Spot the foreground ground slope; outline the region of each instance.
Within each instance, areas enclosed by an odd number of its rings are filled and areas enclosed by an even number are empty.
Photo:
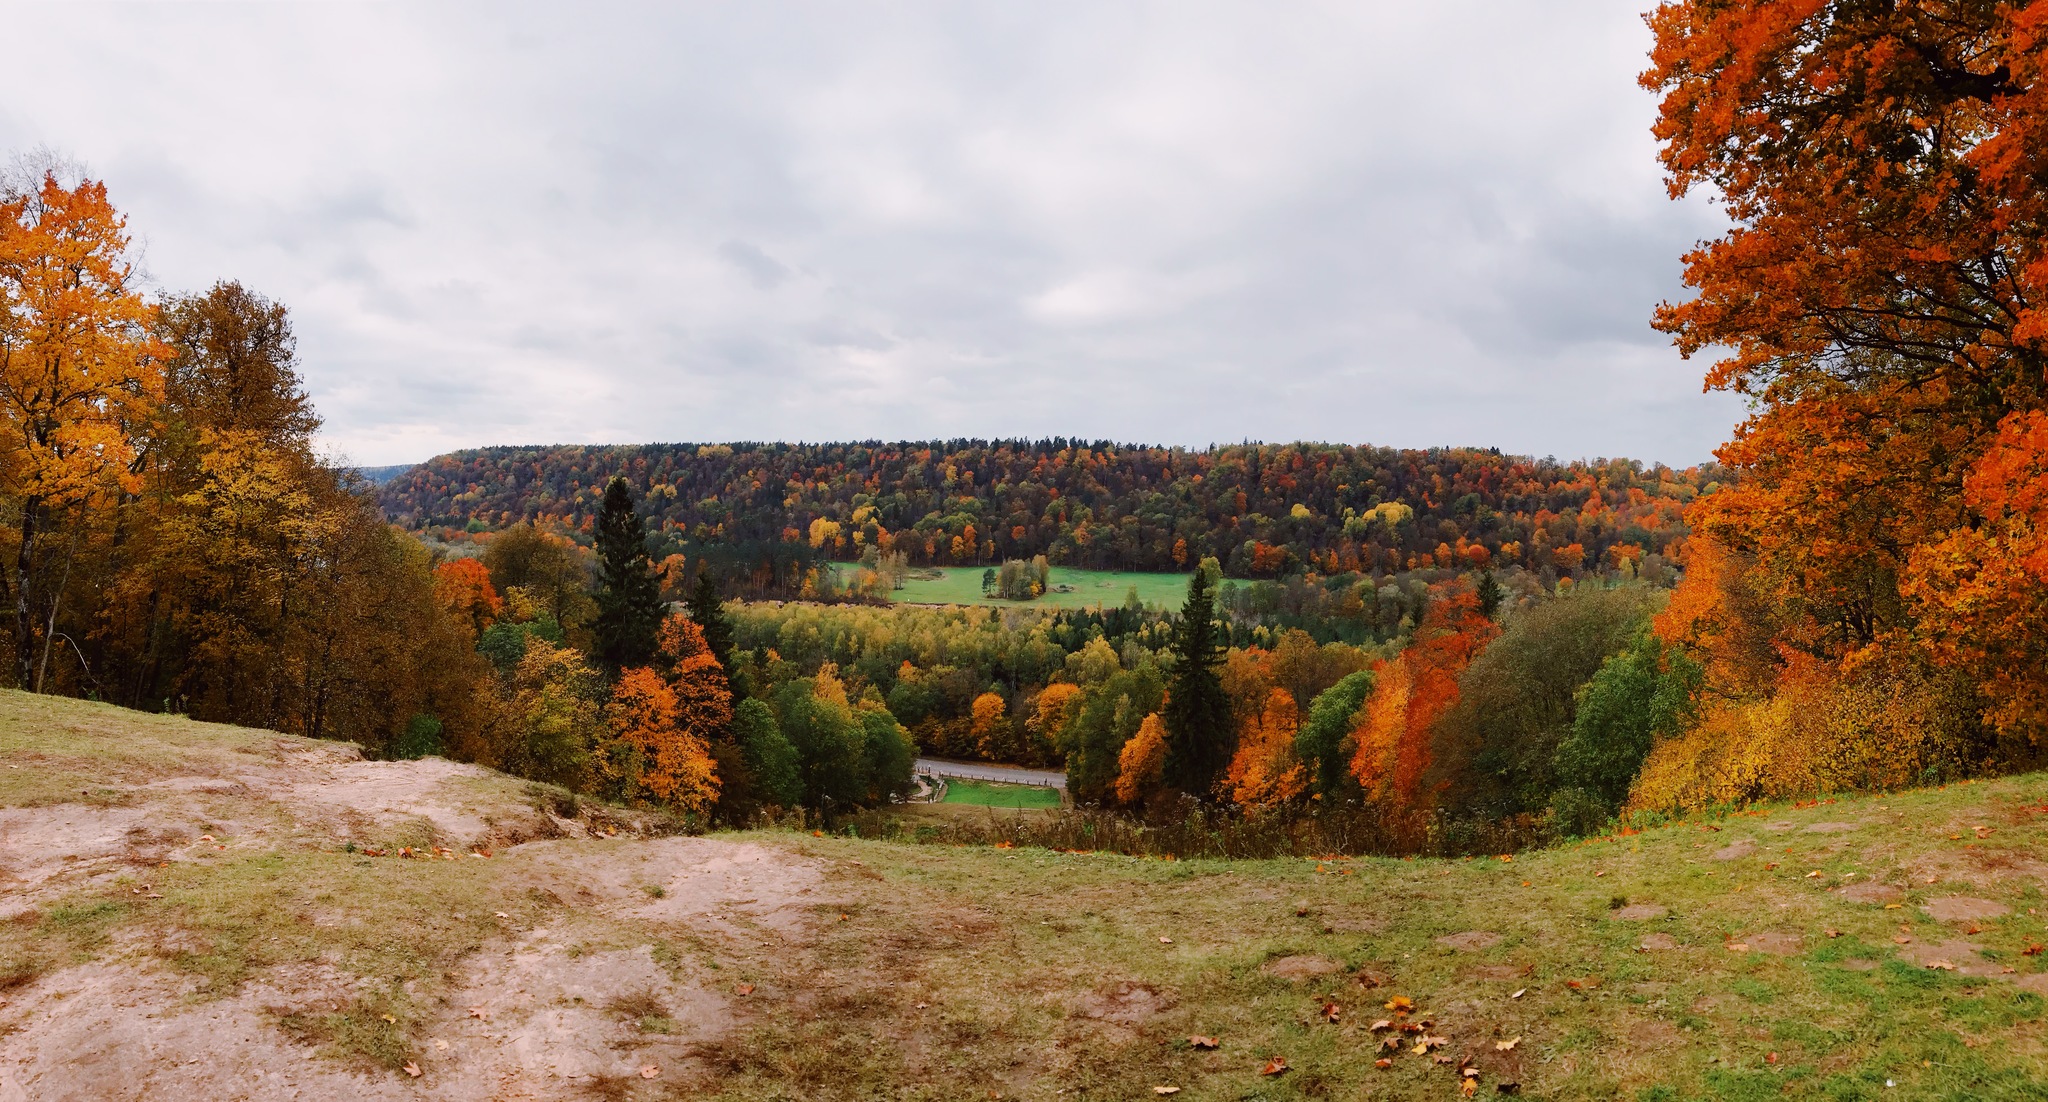
[[[1735,815],[1503,860],[1207,862],[876,842],[779,831],[680,838],[662,820],[590,805],[467,766],[360,761],[344,746],[0,693],[0,1099],[1153,1098],[1427,1098],[1510,1092],[1532,1098],[2048,1098],[2041,891],[2048,882],[2048,778],[2030,777]]]

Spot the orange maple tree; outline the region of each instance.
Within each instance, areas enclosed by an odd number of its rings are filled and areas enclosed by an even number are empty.
[[[1295,753],[1294,742],[1299,726],[1299,708],[1293,695],[1287,689],[1275,687],[1268,692],[1262,707],[1246,717],[1241,727],[1238,747],[1226,775],[1226,784],[1234,802],[1242,806],[1265,807],[1299,798],[1307,789],[1307,772]]]
[[[460,558],[443,564],[434,570],[434,595],[437,602],[460,622],[469,627],[472,640],[478,638],[503,610],[503,602],[493,586],[488,571],[482,562],[473,558]]]
[[[39,690],[64,581],[92,509],[120,493],[138,492],[135,431],[163,395],[163,363],[171,351],[155,334],[158,313],[134,285],[124,219],[109,202],[104,184],[87,180],[68,188],[47,172],[37,185],[0,193],[0,491],[18,506],[18,549],[13,573],[17,686]]]
[[[2015,520],[1978,510],[1963,487],[2012,416],[2040,411],[2048,397],[2048,36],[2048,4],[1960,0],[1875,4],[1838,0],[1677,0],[1648,15],[1656,41],[1643,86],[1664,93],[1656,129],[1672,195],[1711,188],[1733,226],[1684,258],[1692,299],[1660,308],[1656,321],[1686,355],[1715,351],[1706,385],[1752,396],[1755,411],[1718,455],[1740,478],[1695,503],[1688,520],[1754,574],[1748,585],[1770,612],[1776,644],[1834,663],[1866,650],[1913,648],[1924,616],[1940,619],[1936,660],[1954,664],[2000,649],[1988,642],[2011,616],[1982,601],[1939,598],[1955,557]],[[2002,581],[2036,593],[2041,583],[2020,570]],[[2008,709],[1992,719],[2009,724],[2022,718]],[[2044,676],[2037,653],[2027,675]]]
[[[687,727],[677,693],[652,668],[636,667],[623,670],[615,683],[605,716],[612,738],[636,752],[631,758],[634,775],[623,779],[657,799],[689,810],[702,811],[715,800],[720,786],[706,739]]]

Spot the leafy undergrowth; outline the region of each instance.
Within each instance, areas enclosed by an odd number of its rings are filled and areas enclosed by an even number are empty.
[[[1176,860],[755,831],[697,840],[631,840],[597,813],[509,781],[450,783],[457,803],[551,802],[586,816],[590,835],[498,850],[490,860],[434,851],[398,856],[428,825],[405,817],[356,826],[347,845],[247,793],[198,791],[173,818],[153,778],[294,761],[277,736],[144,717],[129,731],[115,710],[0,698],[6,762],[61,760],[70,799],[52,781],[14,782],[12,815],[137,821],[161,857],[98,865],[0,925],[0,1004],[28,1005],[39,986],[86,962],[149,966],[179,979],[170,1015],[298,971],[340,977],[327,994],[266,1010],[279,1038],[431,1096],[449,1061],[513,1019],[466,1017],[480,963],[541,957],[615,962],[642,952],[659,967],[615,991],[574,990],[616,1031],[621,1061],[638,1068],[640,1045],[675,1045],[657,1079],[608,1073],[564,1090],[618,1098],[842,1099],[1075,1098],[1286,1099],[1499,1096],[1568,1099],[2048,1099],[2048,933],[2038,912],[2048,880],[2048,774],[1759,811],[1512,856],[1471,859]],[[772,913],[757,879],[691,909],[692,878],[764,846],[766,865],[809,870]],[[717,1000],[648,993],[664,974]],[[22,708],[50,708],[44,734]]]

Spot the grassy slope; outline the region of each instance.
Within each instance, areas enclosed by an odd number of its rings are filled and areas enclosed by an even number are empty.
[[[1485,1093],[1506,1079],[1536,1098],[2048,1098],[2048,976],[2027,949],[2042,940],[2048,775],[1724,818],[1505,860],[1168,861],[889,843],[771,831],[737,837],[825,864],[842,905],[797,950],[726,959],[722,966],[763,985],[739,1034],[717,1047],[712,1095],[733,1098],[1152,1098],[1154,1085],[1181,1086],[1180,1099],[1457,1097],[1457,1072],[1406,1050],[1381,1071],[1370,1025],[1393,995],[1411,998],[1452,1057],[1475,1056]],[[0,928],[0,970],[19,983],[72,962],[157,946],[164,966],[205,977],[217,992],[275,962],[326,958],[362,975],[406,982],[365,988],[361,1003],[318,1023],[284,1023],[341,1057],[393,1065],[424,1042],[408,1032],[433,1004],[448,969],[470,951],[504,946],[508,928],[569,924],[606,944],[648,943],[669,954],[698,943],[687,933],[600,920],[529,889],[518,848],[493,861],[372,863],[281,834],[273,844],[242,843],[149,873],[163,902],[138,901],[131,884],[90,885]],[[0,716],[8,805],[48,805],[60,789],[15,772],[115,788],[180,756],[235,755],[276,737],[7,694]],[[1898,953],[1965,939],[2008,977],[1921,968]],[[2000,918],[1941,923],[1920,910],[1929,899],[1976,896],[2012,909]],[[1828,889],[1872,879],[1904,889],[1898,907],[1849,901]],[[1306,956],[1342,970],[1303,981],[1271,973],[1273,962]],[[1437,939],[1470,932],[1499,934],[1496,945],[1458,950]],[[1622,901],[1669,908],[1660,918],[1616,919]],[[1788,955],[1767,954],[1764,934],[1799,935]],[[1715,852],[1746,838],[1756,853],[1718,861]],[[307,909],[342,912],[345,922],[294,920]],[[1277,1054],[1294,1070],[1264,1078],[1259,1067]],[[1650,934],[1666,935],[1675,948],[1637,951]],[[1190,1048],[1192,1033],[1219,1037],[1215,1052]],[[1335,1025],[1320,1016],[1321,994],[1340,1005]],[[631,1097],[663,1097],[667,1084],[642,1084]],[[1938,955],[1967,967],[1973,958],[1951,945]],[[1856,824],[1836,834],[1805,829],[1824,823]]]
[[[1050,573],[1050,584],[1073,586],[1072,593],[1049,592],[1032,601],[1022,602],[983,597],[980,586],[985,567],[952,567],[941,570],[943,577],[936,580],[910,579],[891,596],[896,602],[1046,608],[1083,608],[1121,605],[1130,587],[1136,584],[1142,603],[1176,609],[1185,597],[1187,578],[1186,574],[1098,571],[1053,566]]]

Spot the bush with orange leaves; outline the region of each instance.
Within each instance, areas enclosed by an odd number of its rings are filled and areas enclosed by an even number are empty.
[[[719,785],[708,741],[682,723],[677,694],[653,669],[634,666],[621,672],[605,710],[608,741],[597,756],[598,767],[614,792],[626,798],[649,798],[690,811],[703,812],[716,800]]]

